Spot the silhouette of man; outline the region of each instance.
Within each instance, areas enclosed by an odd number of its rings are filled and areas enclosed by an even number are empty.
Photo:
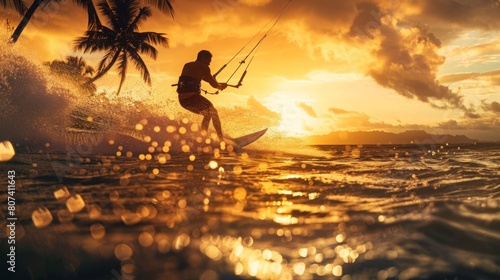
[[[177,91],[180,104],[182,107],[194,113],[203,115],[203,118],[201,127],[203,131],[208,131],[210,120],[212,120],[215,129],[220,141],[224,140],[219,116],[217,111],[211,102],[206,98],[201,95],[201,80],[205,81],[218,90],[223,90],[227,87],[227,83],[219,83],[211,74],[210,66],[212,55],[208,50],[202,50],[198,53],[196,61],[186,63],[179,78]]]

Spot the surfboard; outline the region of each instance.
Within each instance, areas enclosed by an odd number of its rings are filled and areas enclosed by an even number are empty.
[[[246,135],[239,137],[231,139],[234,143],[236,143],[238,148],[241,148],[246,146],[256,141],[262,136],[266,133],[267,129],[266,127],[265,129]]]

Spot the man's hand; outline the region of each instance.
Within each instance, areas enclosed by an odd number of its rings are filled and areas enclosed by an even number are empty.
[[[219,83],[219,87],[218,88],[219,90],[223,90],[227,88],[227,83]]]

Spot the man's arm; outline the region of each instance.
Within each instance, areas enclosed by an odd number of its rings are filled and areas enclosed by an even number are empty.
[[[209,69],[208,65],[203,76],[203,80],[210,84],[213,87],[220,90],[224,90],[227,86],[227,84],[225,83],[220,83],[212,76],[210,68]]]

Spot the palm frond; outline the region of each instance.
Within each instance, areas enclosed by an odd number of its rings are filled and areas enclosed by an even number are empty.
[[[166,38],[164,33],[148,32],[137,32],[136,34],[135,32],[136,38],[137,40],[145,42],[156,45],[160,45],[164,47],[168,47],[169,45],[168,38]]]
[[[141,9],[140,4],[138,0],[122,0],[126,2],[123,8],[127,12],[123,14],[126,16],[123,18],[123,22],[126,23],[127,28],[125,29],[129,30],[133,30],[134,29],[130,29],[130,27],[134,21],[138,14],[140,14]]]
[[[4,1],[0,1],[0,5],[4,7],[5,9],[9,8],[13,8],[16,11],[21,15],[24,15],[28,9],[27,5],[26,4],[23,0],[2,0]]]
[[[97,5],[99,9],[99,10],[103,15],[105,19],[107,25],[113,30],[118,31],[120,27],[120,22],[115,13],[116,7],[116,2],[122,0],[114,0],[109,2],[105,0],[101,0]]]
[[[76,4],[81,7],[85,9],[87,11],[88,19],[88,25],[89,29],[93,30],[97,30],[101,28],[102,25],[98,16],[96,8],[92,0],[75,0]]]
[[[118,67],[119,73],[121,77],[119,87],[117,92],[117,96],[120,93],[122,86],[126,78],[127,65],[128,63],[127,57],[127,53],[126,52],[122,52],[119,58]]]
[[[138,48],[134,48],[135,52],[140,52],[138,53],[144,54],[155,60],[156,60],[158,53],[157,49],[149,44],[144,42],[143,42],[136,47]]]
[[[79,37],[74,41],[75,45],[74,50],[82,50],[86,53],[90,52],[90,53],[98,51],[105,51],[112,48],[116,46],[116,32],[104,26],[100,29],[102,30],[96,31],[90,30],[86,31],[83,37]]]
[[[138,30],[138,26],[141,24],[152,15],[151,9],[148,7],[142,7],[144,8],[140,8],[139,12],[137,14],[134,19],[130,24],[128,28],[128,31],[136,31]]]
[[[173,19],[174,15],[174,10],[172,4],[173,0],[145,0],[144,2],[148,4],[150,4],[159,9],[161,12],[170,14]]]
[[[145,63],[141,57],[135,52],[136,53],[128,53],[128,54],[130,58],[133,62],[136,69],[140,71],[141,74],[144,81],[150,86],[151,86],[151,77],[148,69]]]
[[[99,63],[98,69],[96,75],[96,76],[101,75],[102,77],[102,73],[105,72],[110,69],[117,59],[120,53],[121,53],[121,49],[119,50],[112,49],[106,53]]]

